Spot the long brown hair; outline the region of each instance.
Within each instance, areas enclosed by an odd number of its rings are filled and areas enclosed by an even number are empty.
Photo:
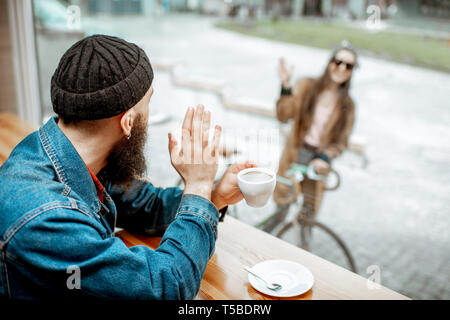
[[[307,132],[299,132],[301,127],[305,131],[310,127],[317,99],[320,94],[329,84],[332,80],[329,73],[329,66],[334,60],[338,52],[345,50],[350,51],[355,57],[355,62],[356,64],[357,55],[356,51],[350,47],[346,46],[342,46],[334,50],[326,66],[324,73],[319,78],[313,79],[311,84],[305,95],[304,99],[301,102],[300,110],[295,121],[296,129],[297,131],[295,144],[300,147],[303,142],[303,136]],[[339,119],[332,129],[332,137],[337,137],[339,132],[345,127],[346,116],[344,116],[348,110],[352,105],[351,99],[349,96],[349,92],[352,74],[348,80],[338,86],[338,98],[336,108],[341,109],[341,115]]]

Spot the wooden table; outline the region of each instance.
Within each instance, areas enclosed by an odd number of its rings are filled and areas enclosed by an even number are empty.
[[[369,289],[367,285],[367,279],[323,259],[297,247],[235,219],[228,215],[223,223],[219,223],[218,238],[214,255],[209,262],[198,294],[197,299],[234,299],[238,300],[259,299],[278,299],[258,292],[248,283],[247,272],[243,270],[244,265],[252,266],[259,262],[270,259],[284,259],[300,263],[307,267],[314,275],[315,282],[311,290],[302,295],[291,298],[296,300],[317,299],[410,299],[383,286],[378,289]],[[131,234],[123,230],[116,234],[127,246],[144,245],[154,249],[158,248],[161,237],[149,237]]]

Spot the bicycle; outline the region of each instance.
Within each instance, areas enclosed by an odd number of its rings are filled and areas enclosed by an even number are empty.
[[[271,233],[278,226],[285,223],[275,236],[281,238],[291,229],[301,229],[295,234],[300,235],[296,245],[305,250],[310,251],[310,245],[313,226],[322,230],[334,239],[345,255],[351,270],[356,273],[357,271],[356,264],[350,251],[342,239],[329,227],[315,219],[320,201],[317,197],[311,195],[307,192],[300,192],[300,183],[305,182],[318,181],[322,181],[326,178],[317,174],[313,167],[294,163],[286,173],[286,177],[281,176],[277,176],[277,182],[291,188],[291,195],[283,200],[281,206],[271,215],[254,226],[266,232]],[[340,182],[340,176],[333,168],[327,178],[334,177],[336,181],[334,186],[326,186],[325,191],[332,191],[338,189]],[[239,154],[239,150],[233,149],[229,150],[225,149],[220,149],[220,156],[225,159],[235,155]],[[296,205],[294,220],[286,223],[286,218],[291,205]],[[232,206],[233,216],[237,217],[237,210],[236,206]],[[181,177],[176,184],[179,188],[182,184]]]
[[[308,166],[295,163],[291,165],[290,169],[286,172],[286,177],[281,176],[277,176],[277,182],[291,188],[291,195],[279,201],[277,210],[271,215],[255,226],[269,233],[270,233],[278,226],[285,223],[275,235],[276,237],[281,238],[290,230],[294,228],[294,234],[298,235],[296,245],[310,252],[310,247],[312,232],[312,228],[317,227],[333,238],[337,244],[343,251],[351,270],[356,273],[357,269],[353,256],[345,243],[331,228],[316,220],[317,212],[316,204],[321,201],[308,192],[308,185],[303,192],[300,192],[300,184],[304,182],[303,188],[310,181],[324,182],[327,178],[316,173],[313,167]],[[334,176],[336,181],[334,186],[325,186],[324,191],[332,191],[338,189],[340,182],[340,177],[337,171],[332,169],[328,177]],[[295,205],[293,219],[289,222],[285,222],[291,205]]]

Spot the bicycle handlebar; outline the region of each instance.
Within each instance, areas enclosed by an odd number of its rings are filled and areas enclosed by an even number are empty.
[[[304,176],[305,176],[312,180],[324,180],[326,177],[322,175],[318,175],[315,171],[315,168],[311,166],[307,166],[295,163],[291,165],[290,169],[286,173],[288,174],[285,176],[276,176],[276,182],[282,184],[292,189],[292,195],[286,198],[280,199],[279,198],[277,202],[282,205],[294,202],[297,198],[300,193],[300,182],[304,180]],[[326,186],[324,190],[331,191],[336,190],[340,184],[340,176],[335,169],[331,169],[330,173],[335,174],[337,181],[335,185],[331,187]]]
[[[300,181],[296,181],[292,176],[283,177],[285,176],[277,176],[276,179],[277,183],[280,183],[289,187],[293,189],[292,196],[281,199],[278,199],[277,204],[282,205],[292,203],[295,201],[300,193]]]

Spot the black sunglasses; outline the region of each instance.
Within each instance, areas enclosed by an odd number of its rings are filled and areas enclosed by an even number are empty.
[[[344,62],[343,61],[336,58],[333,58],[333,62],[338,66],[341,64],[344,64],[347,70],[352,70],[354,68],[355,64],[348,63]]]

